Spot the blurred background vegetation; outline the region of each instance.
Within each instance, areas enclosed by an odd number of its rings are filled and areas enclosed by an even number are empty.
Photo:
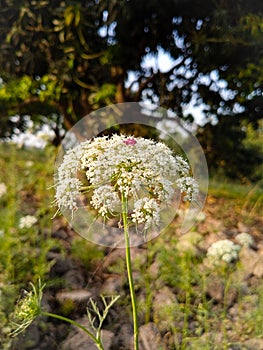
[[[263,3],[259,1],[231,0],[202,1],[198,0],[164,0],[161,4],[156,0],[143,1],[137,0],[74,0],[70,1],[52,0],[0,0],[0,137],[9,137],[20,130],[25,130],[29,116],[34,122],[35,128],[47,123],[55,132],[54,144],[60,144],[63,129],[69,129],[80,119],[94,110],[112,103],[150,101],[173,112],[187,125],[200,121],[194,128],[206,155],[210,171],[237,178],[243,182],[259,181],[262,177],[263,139],[262,133],[263,83]]]
[[[259,243],[262,239],[263,158],[263,2],[258,0],[146,0],[0,0],[0,139],[0,184],[2,188],[0,199],[0,348],[7,349],[33,349],[32,338],[13,343],[8,336],[11,329],[9,319],[18,296],[30,281],[36,282],[38,277],[47,282],[48,295],[53,297],[45,303],[56,309],[57,303],[54,296],[59,289],[73,288],[57,271],[59,263],[68,270],[67,260],[77,265],[75,272],[83,270],[85,287],[97,272],[97,264],[109,253],[75,236],[63,218],[51,219],[56,210],[51,204],[53,200],[52,177],[57,148],[66,132],[84,116],[100,108],[116,103],[149,101],[172,112],[186,128],[193,130],[202,146],[208,163],[210,178],[207,215],[212,221],[193,228],[205,237],[217,231],[215,219],[221,220],[229,231],[245,223]],[[215,347],[210,335],[222,327],[218,322],[227,319],[225,300],[220,300],[214,307],[205,290],[201,262],[180,254],[180,249],[176,247],[175,228],[171,227],[168,233],[149,246],[148,258],[161,267],[156,278],[143,260],[136,263],[142,282],[136,282],[139,291],[146,289],[146,297],[141,302],[146,323],[153,319],[157,325],[168,319],[168,327],[179,326],[169,331],[174,337],[183,329],[183,339],[199,342],[201,332],[208,336],[207,344],[193,345],[192,349],[229,349],[227,335],[224,346]],[[233,323],[234,331],[245,337],[262,337],[262,307],[263,303],[262,278],[250,285],[244,297],[259,296],[255,304],[249,302],[246,313],[239,302],[238,327]],[[47,125],[53,131],[51,142],[45,149],[36,150],[7,142],[30,128],[31,135],[39,132]],[[166,314],[152,314],[153,291],[158,290],[158,285],[172,287],[174,295],[179,295],[179,303],[168,306]],[[42,338],[49,336],[59,344],[61,340],[50,324],[44,322],[40,325]],[[29,215],[35,217],[37,221],[28,228],[20,228],[20,220]],[[64,304],[58,312],[71,313],[72,305]],[[180,340],[171,349],[188,349]],[[120,270],[124,276],[122,259],[122,265],[112,266],[115,273]],[[198,320],[197,326],[190,327],[189,319]],[[144,136],[145,131],[137,127],[138,134]],[[40,349],[51,349],[50,343]],[[197,258],[203,260],[203,250]],[[167,122],[174,118],[167,116]]]

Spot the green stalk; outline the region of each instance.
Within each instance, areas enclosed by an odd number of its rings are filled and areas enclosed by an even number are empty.
[[[41,311],[41,314],[44,316],[55,318],[69,323],[81,329],[86,333],[87,333],[92,340],[93,340],[99,350],[104,350],[103,346],[99,337],[98,338],[93,335],[90,331],[83,326],[77,322],[65,317],[55,314],[43,311]]]
[[[124,231],[125,240],[126,262],[127,272],[130,291],[131,300],[132,306],[133,319],[134,339],[134,350],[138,350],[138,334],[139,336],[138,324],[137,305],[133,279],[131,262],[130,247],[129,233],[128,222],[128,200],[126,196],[122,193],[122,215]]]

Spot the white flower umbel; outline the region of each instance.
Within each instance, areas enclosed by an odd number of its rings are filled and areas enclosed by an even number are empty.
[[[245,232],[243,232],[241,233],[236,236],[236,240],[241,246],[252,247],[254,245],[254,241],[253,237],[249,234]]]
[[[165,144],[142,138],[128,137],[124,135],[114,135],[110,137],[98,137],[92,140],[85,141],[65,153],[62,163],[58,168],[55,199],[60,210],[68,209],[72,211],[72,216],[78,208],[78,201],[81,195],[85,196],[91,207],[97,210],[98,215],[107,219],[117,216],[121,216],[121,199],[123,194],[127,199],[129,204],[129,224],[144,225],[144,229],[148,229],[153,225],[158,225],[161,205],[172,200],[176,190],[180,192],[185,200],[193,200],[198,192],[198,186],[195,180],[190,175],[190,165],[180,156],[175,156]]]
[[[18,227],[21,229],[28,228],[32,227],[37,221],[37,218],[33,216],[29,215],[28,215],[26,216],[25,216],[20,219]]]
[[[4,183],[0,183],[0,198],[7,192],[7,188],[5,184]]]
[[[158,204],[155,199],[150,199],[146,197],[145,197],[135,202],[133,213],[131,215],[133,223],[134,222],[138,224],[145,224],[145,227],[146,231],[149,227],[153,226],[157,226],[158,228],[159,222],[159,213],[160,209]]]
[[[214,243],[209,247],[207,252],[207,256],[210,261],[211,262],[216,265],[220,264],[220,262],[225,261],[223,262],[230,263],[235,261],[238,259],[238,255],[240,248],[240,246],[227,239],[223,239],[225,240],[220,240]]]

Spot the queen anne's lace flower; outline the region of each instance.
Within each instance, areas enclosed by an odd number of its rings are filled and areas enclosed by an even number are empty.
[[[37,218],[31,215],[27,215],[25,216],[21,218],[20,217],[19,225],[18,225],[20,229],[29,228],[33,226],[37,221]]]
[[[98,213],[102,215],[102,216],[106,216],[109,213],[114,214],[112,213],[116,212],[120,211],[121,206],[121,202],[119,198],[117,193],[115,192],[113,187],[108,185],[106,185],[95,189],[92,197],[91,204],[95,209],[98,209]]]
[[[215,242],[209,247],[207,252],[207,256],[212,263],[216,265],[220,264],[220,261],[223,261],[227,263],[230,263],[238,259],[238,253],[240,249],[240,246],[227,239],[223,239],[225,240],[220,240]]]
[[[122,196],[126,197],[129,203],[129,215],[130,221],[136,224],[143,224],[147,230],[152,224],[158,225],[160,208],[163,202],[168,203],[173,197],[176,189],[183,193],[186,200],[193,200],[198,193],[198,186],[195,180],[191,177],[189,164],[180,156],[174,156],[172,151],[162,143],[147,139],[114,135],[110,137],[98,137],[92,140],[84,141],[66,153],[58,169],[55,199],[60,210],[69,209],[73,212],[78,208],[78,199],[81,194],[87,195],[91,206],[99,212],[97,213],[105,218],[121,215],[121,200]]]
[[[134,223],[139,224],[144,224],[145,226],[145,230],[146,230],[152,226],[158,226],[160,218],[159,217],[159,213],[160,209],[158,204],[155,199],[150,199],[146,197],[145,197],[135,202],[133,213],[131,214],[132,220]]]
[[[254,241],[253,237],[249,234],[245,232],[243,232],[241,233],[236,236],[236,240],[240,245],[249,247],[254,245]]]

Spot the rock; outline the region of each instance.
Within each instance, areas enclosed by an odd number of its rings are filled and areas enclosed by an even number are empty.
[[[50,274],[51,277],[63,277],[65,281],[67,287],[73,289],[79,289],[84,287],[86,283],[83,271],[80,267],[77,262],[72,261],[69,257],[65,259],[60,253],[50,251],[47,256],[48,261],[49,260],[54,260],[55,262],[51,269]]]
[[[238,230],[241,232],[245,232],[249,233],[250,230],[248,226],[241,222],[238,222],[237,225]]]
[[[59,301],[63,301],[67,299],[70,299],[77,302],[82,302],[86,301],[92,296],[91,292],[87,290],[82,289],[80,290],[67,291],[63,292],[57,293],[56,297]]]
[[[40,339],[40,334],[38,326],[36,322],[37,321],[33,322],[25,333],[21,336],[20,335],[20,339],[18,338],[19,345],[18,349],[29,349],[33,348],[39,343]],[[22,342],[23,346],[21,347],[20,343],[21,344]]]
[[[129,350],[133,348],[133,327],[131,323],[127,324],[128,323],[123,323],[125,324],[122,324],[115,335],[115,336],[112,343],[112,349],[116,349]]]
[[[225,284],[223,280],[217,275],[215,274],[211,274],[207,279],[206,292],[210,297],[210,298],[219,303],[221,303],[225,302],[227,307],[231,307],[235,301],[238,295],[238,290],[236,286],[231,284],[228,288],[229,289],[225,290]]]
[[[139,349],[144,350],[159,350],[161,347],[161,337],[159,331],[157,327],[154,323],[149,323],[144,325],[139,328]]]
[[[74,327],[73,327],[68,336],[63,342],[61,345],[60,349],[63,350],[98,350],[98,349],[90,337],[82,330],[78,328]],[[110,350],[114,336],[114,333],[110,331],[106,330],[102,330],[102,341],[104,348],[104,350]],[[88,328],[90,330],[89,324],[87,318],[88,317],[85,317],[81,319],[76,321],[77,322],[83,326]]]
[[[146,264],[147,262],[147,250],[143,248],[137,247],[131,247],[131,252],[130,250],[131,255],[131,259],[134,265],[136,263],[141,266]]]
[[[243,246],[240,251],[239,253],[239,257],[242,267],[244,274],[244,279],[247,278],[252,275],[254,271],[255,265],[259,258],[258,254],[252,249],[248,247],[244,246]]]
[[[60,276],[62,275],[71,269],[72,269],[73,265],[71,260],[63,258],[60,254],[56,254],[56,255],[57,256],[53,255],[53,259],[55,258],[56,263],[52,266],[50,274],[51,276],[55,276],[59,275]],[[50,252],[49,255],[51,254]],[[49,257],[50,259],[50,256]]]
[[[222,220],[217,219],[214,217],[210,216],[209,219],[206,219],[205,224],[205,231],[211,233],[215,232],[219,232],[223,230],[224,230],[224,224]]]
[[[52,237],[60,239],[65,240],[68,238],[68,235],[64,229],[59,229],[53,232],[52,233]]]
[[[180,237],[178,242],[176,245],[177,250],[181,253],[188,253],[194,256],[198,256],[199,252],[198,247],[199,242],[203,239],[203,236],[200,234],[196,232],[188,232]]]
[[[58,344],[65,339],[69,332],[68,333],[69,326],[66,322],[59,324],[53,324],[50,322],[45,322],[44,324],[42,323],[39,328],[42,330],[39,341],[37,345],[33,350],[41,350],[54,349],[58,349]]]
[[[206,292],[210,298],[218,302],[222,302],[224,294],[224,284],[222,280],[216,274],[212,274],[207,277],[206,290]]]
[[[154,303],[155,303],[160,306],[163,306],[164,304],[169,305],[174,303],[175,301],[176,303],[176,298],[174,294],[170,288],[166,286],[163,287],[163,288],[157,291],[154,297]]]
[[[224,239],[225,237],[225,235],[221,232],[217,232],[219,233],[210,233],[204,237],[206,238],[204,239],[200,242],[199,241],[199,245],[203,250],[207,251],[207,250],[211,245],[219,240]]]
[[[125,264],[125,249],[119,248],[115,249],[106,256],[102,264],[101,265],[100,269],[104,271],[111,268],[112,266],[120,264]],[[132,247],[131,246],[130,252],[133,265],[136,260],[139,264],[145,264],[146,262],[147,257],[146,250],[142,248]]]
[[[125,261],[125,250],[123,249],[114,249],[114,250],[108,253],[108,255],[106,255],[100,267],[100,269],[104,271],[111,267],[112,266],[119,263],[119,261]]]
[[[86,284],[84,275],[80,267],[79,268],[75,267],[66,272],[63,276],[64,281],[65,279],[65,284],[67,288],[72,289],[79,289],[83,288]]]
[[[121,292],[123,284],[123,277],[118,275],[109,275],[104,282],[101,288],[100,293],[104,295],[109,295],[119,293]]]
[[[230,239],[236,236],[239,232],[236,228],[232,228],[230,229],[226,229],[223,231],[224,235],[228,238],[226,239]]]
[[[244,344],[248,350],[263,350],[263,339],[250,339],[246,341],[245,340]]]
[[[151,322],[146,324],[139,327],[139,350],[156,350],[163,349],[161,340],[161,336],[157,327],[154,322]],[[121,335],[120,336],[119,343],[115,345],[112,349],[121,349],[130,350],[134,348],[134,342],[133,329],[131,325],[124,324],[121,328],[120,332],[117,333]]]
[[[89,336],[87,335],[82,331],[80,335],[80,333],[76,333],[75,335],[71,336],[71,335],[63,342],[61,346],[61,350],[98,350],[97,346],[95,344]],[[115,335],[111,332],[103,329],[102,334],[102,341],[104,348],[104,350],[109,350],[111,346],[112,339]]]
[[[171,289],[166,286],[161,289],[157,291],[153,299],[153,306],[152,304],[153,312],[153,319],[156,325],[158,323],[158,328],[162,331],[169,329],[170,323],[175,321],[175,315],[178,321],[180,318],[180,313],[177,300]],[[176,313],[175,311],[176,308]]]
[[[158,261],[155,260],[150,266],[149,269],[149,273],[152,279],[157,279],[159,277],[160,273],[160,266],[158,262]]]
[[[261,255],[256,262],[254,266],[253,273],[256,277],[261,278],[263,277],[263,256]]]
[[[261,242],[260,240],[257,244],[257,248],[259,252],[259,254],[263,255],[263,239]]]
[[[56,294],[56,296],[57,300],[61,303],[65,302],[66,300],[70,300],[74,302],[75,303],[88,303],[89,300],[92,295],[92,293],[91,292],[87,290],[81,289],[82,290],[77,290],[61,292]]]

